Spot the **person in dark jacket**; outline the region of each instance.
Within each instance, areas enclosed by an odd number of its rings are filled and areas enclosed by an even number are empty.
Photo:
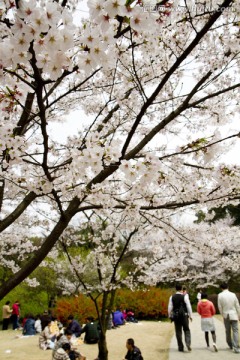
[[[81,333],[85,333],[84,342],[88,344],[94,344],[98,343],[99,339],[99,328],[97,323],[93,321],[93,317],[88,317],[87,319],[87,323],[83,328],[81,332]]]
[[[132,338],[128,338],[126,343],[127,353],[125,357],[125,359],[130,360],[143,360],[143,358],[141,352],[139,348],[135,346],[134,341]]]
[[[81,333],[81,326],[78,322],[78,321],[74,319],[73,315],[69,315],[68,318],[68,324],[67,329],[71,330],[73,334],[77,337],[80,337]]]
[[[27,318],[25,322],[23,330],[23,334],[24,336],[29,335],[35,335],[36,333],[35,324],[35,320],[33,315],[31,314],[30,313],[27,317]]]
[[[182,352],[184,351],[184,347],[182,339],[182,332],[184,332],[186,346],[189,352],[191,349],[191,334],[189,326],[189,318],[192,322],[192,310],[188,294],[182,295],[182,284],[176,284],[176,293],[170,297],[168,306],[168,310],[169,318],[173,319],[175,327],[175,332],[178,345],[178,351]],[[182,309],[181,314],[179,313]]]
[[[40,316],[41,326],[42,330],[46,329],[45,328],[49,323],[50,320],[51,322],[51,317],[48,312],[47,310],[44,310],[43,314]]]

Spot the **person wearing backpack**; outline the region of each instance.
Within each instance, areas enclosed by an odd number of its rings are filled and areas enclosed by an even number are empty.
[[[175,333],[178,345],[178,350],[183,353],[184,347],[182,339],[182,332],[184,332],[185,342],[188,351],[191,351],[191,334],[189,326],[189,318],[192,322],[192,310],[191,305],[189,300],[189,296],[184,295],[182,292],[182,285],[176,283],[176,293],[170,297],[168,307],[168,314],[170,319],[174,322],[175,328]]]

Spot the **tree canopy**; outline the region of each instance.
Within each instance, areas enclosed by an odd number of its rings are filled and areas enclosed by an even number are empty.
[[[239,242],[228,224],[195,226],[182,220],[185,211],[195,213],[203,208],[222,206],[239,201],[239,164],[220,158],[239,138],[239,125],[234,125],[235,114],[239,113],[239,24],[240,6],[238,0],[213,0],[205,5],[197,1],[175,1],[91,0],[87,2],[90,14],[82,20],[78,12],[81,2],[76,0],[51,1],[3,0],[0,6],[0,27],[1,31],[0,54],[1,167],[0,174],[0,198],[1,264],[13,273],[1,283],[0,298],[29,276],[49,254],[54,256],[59,239],[72,227],[85,227],[90,220],[97,227],[97,219],[108,219],[108,227],[103,235],[104,245],[97,236],[93,236],[98,269],[105,273],[104,263],[98,260],[110,240],[112,255],[121,239],[132,239],[127,245],[129,250],[148,249],[152,254],[152,267],[147,268],[149,258],[136,257],[135,265],[145,269],[144,275],[150,283],[175,277],[198,281],[212,281],[227,271],[239,272]],[[75,109],[74,131],[67,133],[68,120]],[[29,241],[29,235],[38,235],[42,239],[40,243]],[[61,141],[56,129],[59,122],[62,126]]]

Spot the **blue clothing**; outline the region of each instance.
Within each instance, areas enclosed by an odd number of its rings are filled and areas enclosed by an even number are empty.
[[[35,320],[31,318],[28,318],[25,323],[24,325],[23,334],[24,335],[34,335],[36,334],[35,325]]]
[[[124,324],[124,320],[122,312],[119,310],[118,310],[114,312],[113,315],[113,320],[114,326],[122,325]]]
[[[77,337],[80,337],[82,328],[81,327],[79,323],[78,324],[77,320],[73,319],[69,324],[67,328],[67,329],[71,330],[73,334]]]

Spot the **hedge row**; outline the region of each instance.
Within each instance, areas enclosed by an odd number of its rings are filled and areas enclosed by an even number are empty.
[[[133,291],[126,289],[122,289],[117,292],[114,305],[114,309],[119,309],[123,310],[126,309],[134,311],[136,319],[159,319],[167,316],[168,300],[172,293],[170,290],[151,287],[144,291],[141,290],[137,291]],[[94,304],[90,298],[80,293],[77,297],[65,297],[58,300],[55,308],[54,313],[62,322],[66,321],[67,317],[71,314],[83,324],[88,316],[98,317],[96,311]],[[99,299],[99,306],[101,306],[101,299]]]

